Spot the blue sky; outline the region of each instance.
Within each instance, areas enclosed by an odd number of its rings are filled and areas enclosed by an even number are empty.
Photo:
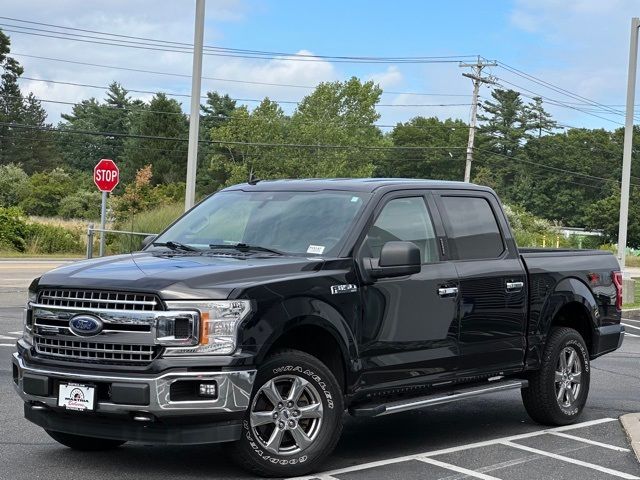
[[[363,0],[310,2],[283,0],[208,0],[205,44],[237,48],[326,55],[413,56],[480,55],[506,63],[584,97],[609,105],[624,104],[630,18],[640,15],[640,3],[633,0],[572,0],[398,1]],[[205,57],[203,74],[210,77],[289,84],[314,85],[321,81],[346,79],[353,75],[377,81],[386,91],[434,93],[439,96],[385,94],[382,104],[416,104],[469,103],[469,95],[472,87],[456,63],[420,65],[390,64],[363,65],[325,62],[293,62],[282,59],[262,60]],[[25,0],[3,4],[2,15],[26,20],[183,42],[192,42],[194,1],[190,0],[114,0],[107,2]],[[190,74],[189,55],[93,45],[12,33],[13,52],[73,60]],[[189,93],[189,79],[74,65],[19,56],[29,77],[102,85],[116,79],[129,88]],[[615,128],[623,121],[623,116],[580,104],[581,100],[556,92],[497,67],[487,71],[503,81],[562,102],[579,102],[572,108],[549,105],[549,109],[564,125]],[[217,90],[241,98],[264,98],[299,101],[308,90],[205,80],[202,88]],[[423,107],[380,107],[381,123],[390,124],[422,115],[468,119],[469,106]],[[101,90],[25,80],[23,86],[41,98],[73,102],[91,95],[102,96]],[[54,123],[68,107],[51,103],[45,104]],[[490,96],[489,88],[482,88],[482,97]],[[1,19],[0,26],[16,23]]]

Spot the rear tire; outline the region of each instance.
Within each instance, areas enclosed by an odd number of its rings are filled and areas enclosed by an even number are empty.
[[[114,449],[126,443],[126,441],[89,437],[53,431],[45,430],[48,435],[59,443],[74,450],[85,451],[101,451]]]
[[[233,456],[238,465],[257,475],[272,477],[290,477],[304,475],[316,470],[333,450],[339,439],[342,430],[343,396],[341,389],[332,372],[321,361],[306,353],[295,350],[280,350],[269,357],[258,370],[253,393],[243,424],[241,440],[231,444]]]
[[[529,387],[522,390],[522,397],[525,408],[530,417],[537,422],[547,425],[567,425],[575,422],[581,414],[587,400],[590,382],[590,372],[589,355],[584,340],[576,330],[565,327],[555,327],[549,333],[543,355],[541,368],[529,376]]]

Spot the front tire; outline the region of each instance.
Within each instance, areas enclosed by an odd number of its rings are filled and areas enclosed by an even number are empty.
[[[287,477],[304,475],[316,470],[335,447],[342,430],[343,399],[341,388],[330,370],[316,358],[303,352],[294,350],[281,350],[270,356],[258,370],[254,390],[244,422],[241,440],[233,444],[233,454],[239,465],[260,476]]]
[[[543,355],[541,368],[530,376],[528,388],[522,390],[522,398],[526,409],[531,418],[537,422],[547,425],[567,425],[575,422],[581,414],[587,400],[590,382],[590,371],[589,356],[583,337],[575,330],[564,326],[551,329]]]
[[[72,449],[82,451],[101,451],[114,449],[126,443],[126,441],[89,437],[54,431],[49,430],[45,430],[48,435],[56,441],[61,444]]]

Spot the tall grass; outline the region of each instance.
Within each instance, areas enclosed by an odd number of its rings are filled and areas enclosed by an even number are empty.
[[[133,215],[115,225],[114,229],[152,234],[158,234],[168,226],[184,212],[184,205],[181,203],[176,203],[163,206]],[[108,253],[112,254],[127,253],[140,250],[144,236],[121,234],[110,234],[108,238]]]

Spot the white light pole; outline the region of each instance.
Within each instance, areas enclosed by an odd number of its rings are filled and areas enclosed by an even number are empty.
[[[618,259],[624,276],[628,277],[628,273],[624,273],[627,241],[628,214],[631,170],[632,152],[632,142],[634,123],[634,107],[637,63],[638,47],[638,31],[640,27],[640,18],[634,16],[631,23],[631,29],[626,107],[626,113],[624,137],[623,158],[621,186],[619,227],[618,242]]]
[[[197,163],[199,129],[201,86],[203,47],[204,24],[205,10],[205,0],[196,0],[196,7],[194,39],[191,98],[190,111],[189,134],[188,149],[186,187],[185,198],[185,210],[191,209],[195,202],[195,194]]]

